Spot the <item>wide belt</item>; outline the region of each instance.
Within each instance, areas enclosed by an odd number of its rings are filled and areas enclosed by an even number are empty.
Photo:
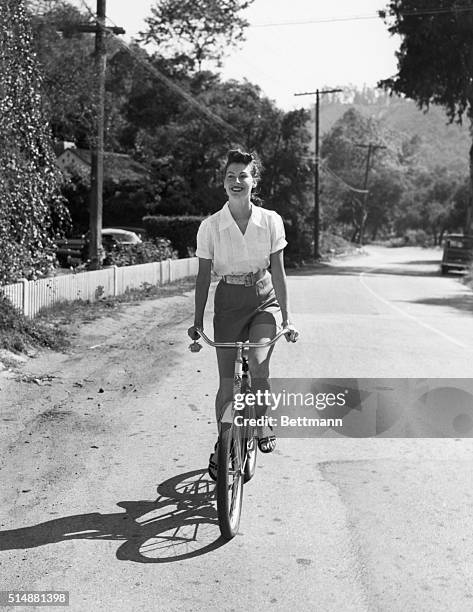
[[[266,273],[266,270],[258,270],[257,272],[253,273],[234,275],[226,275],[222,276],[222,279],[225,283],[230,284],[249,286],[254,286],[259,280],[263,278]]]

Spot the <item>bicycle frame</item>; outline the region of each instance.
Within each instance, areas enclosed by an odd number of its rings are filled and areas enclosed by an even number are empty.
[[[235,411],[236,410],[234,404],[236,395],[243,393],[244,367],[245,360],[243,353],[246,348],[244,343],[240,342],[237,345],[237,353],[235,359],[233,386],[233,401],[226,406],[220,422],[223,423],[232,423]]]
[[[211,340],[202,330],[198,330],[200,337],[210,346],[217,348],[233,348],[237,351],[235,359],[233,386],[233,400],[225,406],[224,412],[221,419],[220,424],[225,424],[233,425],[236,411],[235,406],[235,399],[236,395],[242,393],[243,389],[244,371],[244,359],[243,352],[251,348],[264,348],[269,347],[274,344],[284,335],[290,331],[288,328],[284,328],[273,338],[265,342],[253,343],[247,341],[229,342],[216,342]],[[251,430],[255,430],[255,426],[245,426],[245,435],[241,437],[244,440],[250,438]],[[244,457],[239,456],[242,472],[244,470],[246,459],[246,452]],[[242,453],[241,445],[238,445],[240,449],[240,453]]]
[[[284,328],[273,338],[266,342],[255,343],[247,342],[215,342],[206,336],[202,330],[197,330],[201,338],[209,345],[218,348],[232,348],[236,350],[233,385],[233,400],[226,406],[219,424],[218,468],[216,488],[217,510],[220,530],[223,537],[228,540],[234,537],[238,531],[242,505],[243,485],[252,478],[255,470],[257,445],[256,428],[249,419],[242,426],[235,424],[236,400],[237,395],[248,390],[247,386],[248,365],[243,353],[246,349],[269,347],[291,330]],[[254,406],[245,405],[245,417],[248,410],[254,411]],[[195,340],[196,350],[202,348]]]
[[[216,342],[211,340],[202,330],[198,330],[200,337],[210,346],[217,348],[233,348],[237,350],[235,361],[233,388],[233,401],[237,393],[241,393],[241,389],[243,376],[243,351],[252,348],[267,348],[274,344],[284,335],[291,331],[287,328],[284,328],[273,338],[266,342],[252,343],[247,341],[229,342]],[[221,422],[228,423],[233,422],[233,418],[234,408],[234,400],[231,409],[233,410],[229,411],[230,406],[227,407],[222,417]]]

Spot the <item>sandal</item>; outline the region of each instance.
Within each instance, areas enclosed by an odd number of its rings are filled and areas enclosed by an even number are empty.
[[[208,473],[212,480],[217,481],[217,472],[218,466],[217,462],[218,448],[218,442],[216,442],[214,447],[214,451],[210,456],[209,458]]]
[[[269,453],[273,451],[276,447],[276,436],[272,434],[266,436],[258,438],[258,446],[259,450],[263,453]],[[273,432],[272,427],[269,426],[270,431]]]

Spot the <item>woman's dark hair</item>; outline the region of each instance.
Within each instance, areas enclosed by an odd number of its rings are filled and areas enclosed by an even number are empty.
[[[260,160],[256,153],[248,153],[238,148],[229,150],[227,154],[227,160],[224,169],[224,177],[226,175],[229,165],[233,163],[239,163],[247,165],[252,164],[251,170],[251,174],[257,184],[259,183],[262,171],[262,165]],[[254,189],[251,196],[251,200],[257,205],[261,207],[262,201],[256,194]]]
[[[224,169],[224,174],[225,176],[228,168],[231,163],[241,163],[247,165],[252,164],[251,174],[256,180],[260,180],[262,169],[262,165],[258,157],[255,153],[249,153],[245,152],[240,149],[233,149],[228,151],[227,156],[227,160]]]

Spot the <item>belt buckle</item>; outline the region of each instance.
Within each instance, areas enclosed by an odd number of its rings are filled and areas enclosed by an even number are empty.
[[[246,288],[247,287],[253,286],[253,275],[252,273],[248,273],[245,277],[244,283]]]
[[[238,275],[232,274],[224,276],[225,282],[229,284],[242,284],[240,279]]]

